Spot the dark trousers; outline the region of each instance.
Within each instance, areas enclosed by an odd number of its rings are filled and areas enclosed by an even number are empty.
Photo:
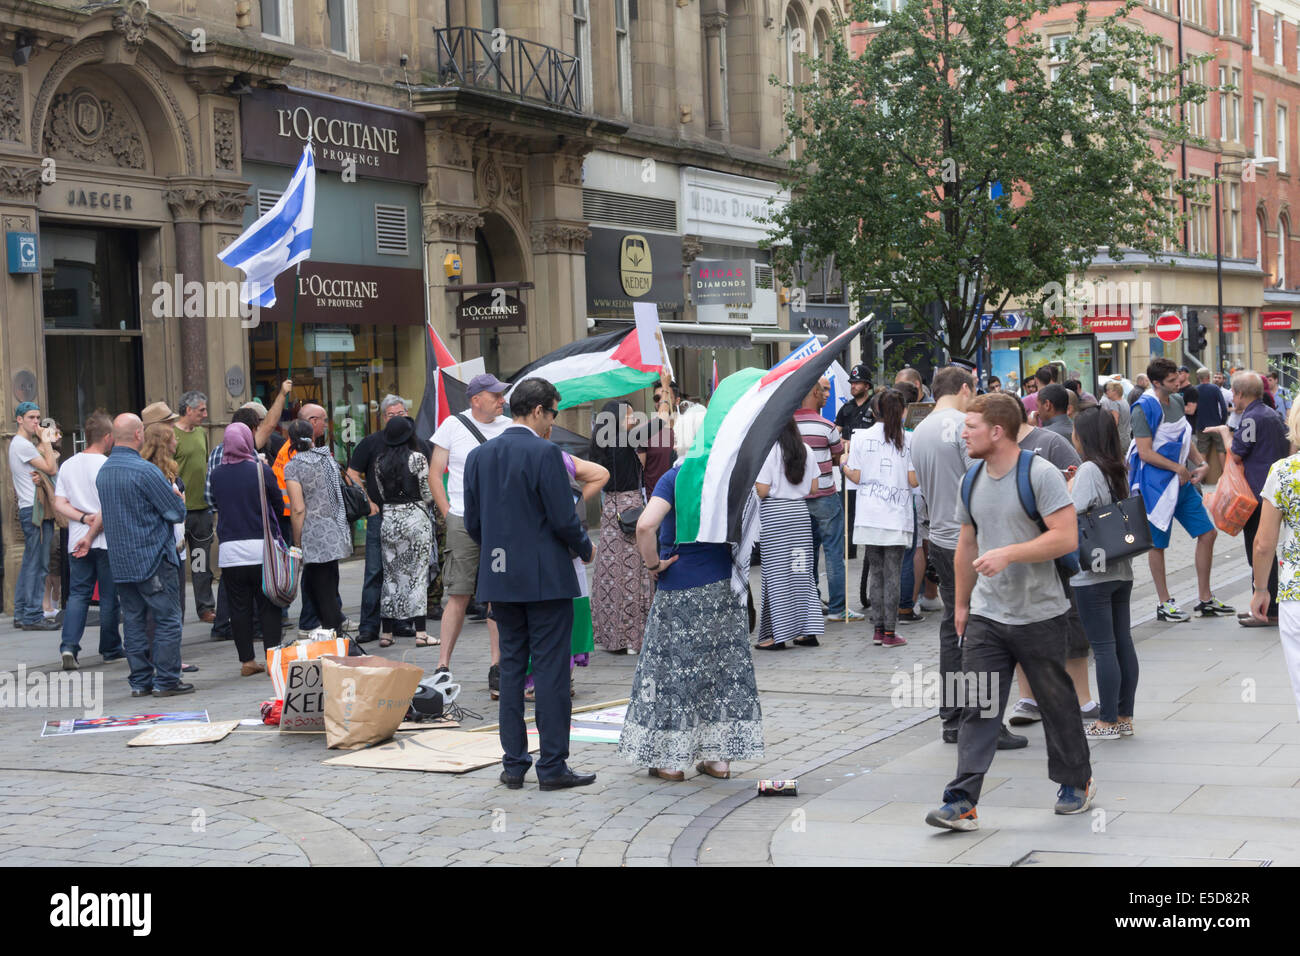
[[[181,652],[181,624],[179,582],[176,566],[164,560],[155,574],[141,582],[117,582],[116,588],[123,619],[123,642],[130,669],[128,680],[133,690],[167,690],[180,684]],[[147,631],[146,619],[151,612],[156,623],[151,637]]]
[[[1243,527],[1243,540],[1246,551],[1248,564],[1253,568],[1253,548],[1258,529],[1262,504],[1255,509],[1250,518]],[[1278,563],[1275,554],[1272,560],[1268,583],[1268,590],[1270,599],[1267,613],[1269,617],[1277,617],[1279,612],[1277,600],[1278,578]]]
[[[60,651],[71,651],[78,656],[87,617],[88,610],[97,582],[99,587],[99,654],[110,656],[122,653],[122,641],[119,626],[119,616],[115,584],[112,578],[107,549],[91,548],[83,559],[69,555],[67,563],[70,578],[61,640]]]
[[[342,623],[339,592],[339,569],[338,560],[328,562],[304,564],[301,580],[304,615],[308,599],[310,599],[319,616],[319,626],[340,632]]]
[[[958,730],[961,718],[961,709],[953,693],[956,684],[949,676],[960,671],[962,662],[962,650],[954,624],[955,610],[955,551],[937,545],[931,540],[930,545],[931,560],[939,578],[939,591],[943,606],[943,616],[940,623],[939,633],[942,692],[940,715],[944,730]]]
[[[214,517],[211,509],[196,509],[187,512],[185,522],[185,535],[189,551],[189,559],[196,611],[199,615],[216,607],[212,588],[213,576],[211,566],[214,531]]]
[[[365,556],[365,564],[359,626],[359,635],[370,638],[377,637],[380,631],[380,604],[382,592],[382,546],[381,541],[382,513],[367,517]]]
[[[1100,720],[1110,723],[1116,722],[1119,715],[1130,717],[1134,715],[1135,694],[1139,673],[1138,659],[1130,631],[1130,602],[1133,581],[1112,581],[1091,585],[1076,586],[1074,591],[1084,631],[1095,657]]]
[[[280,608],[267,598],[262,589],[262,565],[226,567],[222,569],[222,576],[227,584],[227,595],[230,606],[232,634],[241,664],[254,660],[254,618],[260,621],[264,649],[274,648],[280,644]]]
[[[569,667],[573,614],[573,599],[565,598],[530,603],[492,602],[493,616],[498,626],[501,652],[499,718],[504,770],[511,775],[523,775],[531,765],[524,715],[524,687],[530,656],[532,660],[536,721],[540,737],[540,755],[536,765],[539,780],[553,779],[564,773],[569,750],[571,703],[569,688]]]
[[[183,625],[186,608],[185,589],[185,563],[183,559],[177,567],[178,590],[177,597],[180,619]],[[154,638],[158,622],[153,612],[149,611],[146,615],[146,634],[151,640]]]
[[[1064,668],[1067,634],[1067,615],[1025,625],[1008,625],[978,616],[970,616],[963,642],[963,671],[974,676],[977,687],[997,692],[997,713],[987,713],[969,699],[961,717],[957,774],[944,791],[944,803],[966,798],[973,804],[979,800],[983,782],[995,754],[1015,665],[1020,663],[1034,689],[1042,717],[1048,755],[1048,777],[1056,783],[1084,789],[1091,777],[1090,756],[1073,684]]]
[[[850,488],[846,496],[847,500],[846,517],[846,528],[845,532],[848,536],[847,549],[847,557],[854,560],[857,556],[857,549],[852,540],[852,534],[855,523],[857,493],[855,489]],[[865,595],[865,579],[863,585],[863,592]]]

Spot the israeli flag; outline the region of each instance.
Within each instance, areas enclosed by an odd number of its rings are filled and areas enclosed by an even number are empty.
[[[774,366],[773,369],[778,368],[789,362],[796,361],[814,353],[821,349],[820,341],[816,335],[811,335],[808,340],[801,344],[799,348],[793,351]]]
[[[269,308],[275,305],[274,281],[279,274],[302,260],[310,258],[314,215],[315,181],[314,154],[310,142],[304,146],[303,155],[285,191],[275,205],[217,256],[222,262],[246,272],[246,280],[241,286],[240,299],[248,305]]]
[[[834,423],[839,409],[851,396],[849,377],[847,372],[837,361],[833,361],[829,367],[826,374],[830,384],[830,389],[827,401],[822,411],[823,417]]]

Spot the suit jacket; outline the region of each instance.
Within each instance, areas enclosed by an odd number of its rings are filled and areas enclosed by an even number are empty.
[[[585,560],[592,556],[592,544],[576,513],[560,447],[537,436],[532,430],[522,426],[508,428],[500,436],[473,449],[467,457],[464,479],[465,525],[468,534],[481,546],[477,591],[479,600],[521,603],[577,597],[580,593],[572,557],[575,553]]]

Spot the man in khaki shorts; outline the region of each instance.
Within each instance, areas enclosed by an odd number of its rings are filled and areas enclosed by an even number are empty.
[[[462,629],[468,606],[475,592],[480,553],[479,546],[467,533],[464,522],[464,470],[467,457],[474,448],[500,434],[513,421],[502,414],[504,403],[503,394],[508,387],[489,373],[473,376],[467,387],[470,411],[446,417],[432,437],[433,450],[430,467],[430,486],[436,505],[445,518],[447,526],[443,582],[448,601],[442,617],[440,631],[441,647],[438,671],[448,671],[453,650]],[[488,680],[492,700],[499,697],[499,649],[497,624],[488,618],[491,663]],[[445,492],[441,478],[445,469],[448,477]]]

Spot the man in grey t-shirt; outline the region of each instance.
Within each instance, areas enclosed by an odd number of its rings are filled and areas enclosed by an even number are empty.
[[[1123,399],[1123,383],[1118,381],[1110,381],[1106,383],[1102,399],[1100,404],[1112,417],[1117,427],[1121,452],[1126,454],[1132,438],[1130,416],[1130,407]]]
[[[963,665],[967,688],[975,687],[986,706],[969,705],[961,717],[957,774],[944,790],[942,806],[928,814],[925,822],[936,827],[963,830],[978,829],[976,809],[985,775],[992,764],[1014,665],[1020,663],[1036,690],[1043,718],[1051,779],[1061,785],[1055,809],[1058,814],[1079,814],[1089,809],[1095,791],[1087,744],[1073,686],[1065,670],[1067,601],[1053,561],[1077,548],[1077,523],[1073,504],[1061,473],[1035,455],[1030,463],[1030,482],[1045,531],[1028,518],[1017,490],[1017,469],[1021,450],[1015,442],[1021,420],[1020,407],[1009,395],[982,395],[970,403],[964,431],[969,456],[984,461],[971,492],[969,511],[959,498],[956,514],[962,526],[955,557],[956,597],[955,626],[963,641]]]
[[[940,669],[943,676],[941,705],[942,739],[947,743],[957,743],[961,713],[955,693],[956,683],[950,678],[961,669],[961,650],[954,622],[955,606],[955,581],[954,558],[961,527],[956,515],[962,479],[973,461],[967,454],[962,432],[965,424],[965,410],[974,397],[975,381],[970,372],[958,367],[947,367],[936,373],[931,387],[937,406],[917,427],[912,434],[912,462],[930,517],[929,529],[930,557],[939,578],[939,590],[943,605],[943,617],[940,624]],[[1027,746],[1028,740],[1004,729],[1000,732],[999,749],[1012,749]]]

